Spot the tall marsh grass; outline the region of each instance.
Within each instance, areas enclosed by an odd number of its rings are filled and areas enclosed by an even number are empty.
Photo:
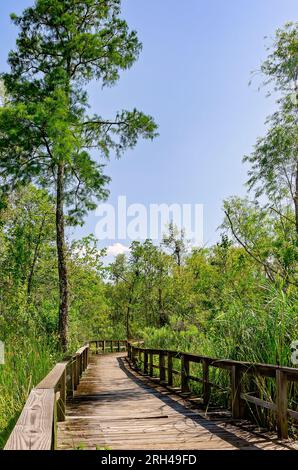
[[[191,352],[216,358],[221,358],[295,367],[292,363],[290,347],[292,341],[298,340],[298,303],[297,298],[288,296],[271,288],[268,292],[267,302],[254,303],[253,307],[244,305],[239,301],[232,302],[226,312],[222,312],[215,317],[206,321],[201,329],[193,324],[191,320],[172,317],[170,325],[159,329],[147,327],[143,334],[143,338],[147,347],[176,350],[184,352]],[[246,391],[253,392],[262,399],[274,402],[276,395],[276,388],[274,379],[243,377],[243,386]],[[229,376],[227,372],[219,369],[211,368],[210,373],[210,381],[223,388],[212,390],[211,402],[218,405],[227,406],[229,402]],[[251,407],[249,411],[251,415],[260,425],[264,425],[274,428],[275,424],[274,414],[260,408]],[[289,385],[289,407],[297,411],[298,403],[298,385]],[[200,386],[195,383],[191,383],[192,389],[200,395]],[[199,366],[195,365],[193,370],[192,375],[199,374]]]
[[[5,344],[5,364],[0,365],[0,448],[3,448],[8,437],[14,426],[28,396],[31,390],[49,371],[58,360],[60,355],[57,349],[56,341],[50,337],[38,336],[31,334],[27,336],[21,337],[10,334],[6,337]]]

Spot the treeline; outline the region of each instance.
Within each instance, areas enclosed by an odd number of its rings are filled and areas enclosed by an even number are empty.
[[[128,337],[144,339],[148,346],[190,351],[212,356],[257,362],[263,362],[284,365],[291,365],[290,345],[293,340],[297,339],[298,325],[298,305],[297,274],[289,275],[284,280],[282,269],[272,278],[267,275],[268,256],[256,260],[242,247],[233,242],[231,232],[225,228],[221,241],[211,248],[194,249],[189,253],[180,254],[182,261],[181,266],[177,262],[177,250],[174,246],[169,249],[164,244],[158,247],[148,240],[143,243],[133,242],[129,256],[119,255],[109,268],[109,275],[113,282],[108,287],[112,321],[126,329]],[[252,236],[258,232],[259,227],[255,225],[255,213],[250,218]],[[183,237],[177,232],[175,241],[182,249],[184,246]],[[270,259],[277,271],[278,264],[269,253]],[[295,270],[295,261],[288,268],[290,272]],[[280,248],[281,252],[287,244],[286,239]],[[264,249],[269,240],[269,233],[268,238],[264,238]],[[272,239],[270,234],[270,242],[279,243],[277,239]],[[170,232],[175,232],[171,225]]]

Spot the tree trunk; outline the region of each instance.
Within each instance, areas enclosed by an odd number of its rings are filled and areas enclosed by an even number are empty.
[[[41,226],[39,232],[37,241],[35,246],[33,259],[29,272],[27,283],[27,297],[29,301],[31,294],[32,283],[35,270],[35,268],[39,255],[39,251],[42,240],[42,237],[45,224],[46,217],[44,214]]]
[[[159,326],[162,327],[166,325],[166,321],[165,314],[163,308],[162,294],[162,290],[159,286],[158,291],[158,301],[159,319]]]
[[[130,328],[130,314],[133,297],[134,286],[134,282],[130,287],[130,292],[129,301],[127,306],[126,319],[126,330],[127,340],[131,339],[130,337],[131,333]]]
[[[57,242],[58,264],[59,286],[59,317],[58,332],[60,344],[63,351],[66,351],[67,347],[68,319],[68,278],[66,258],[65,233],[64,208],[64,164],[59,162],[57,176],[57,188],[56,211],[56,228]]]
[[[130,326],[129,322],[130,316],[130,303],[127,308],[126,319],[126,334],[127,340],[130,340]]]

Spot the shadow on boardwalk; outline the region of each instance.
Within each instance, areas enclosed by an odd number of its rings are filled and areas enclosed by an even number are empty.
[[[89,449],[106,448],[117,450],[133,449],[172,450],[235,450],[240,449],[257,450],[286,449],[293,448],[289,442],[280,442],[269,434],[252,431],[248,423],[238,426],[222,415],[217,415],[216,419],[193,406],[189,401],[177,395],[145,376],[139,375],[130,368],[123,353],[114,353],[105,355],[91,356],[88,368],[84,373],[73,398],[67,401],[66,414],[66,421],[58,423],[58,449],[72,449],[78,447]]]
[[[256,426],[254,426],[250,423],[245,422],[245,424],[239,421],[236,425],[230,425],[234,431],[226,431],[223,437],[223,425],[227,428],[228,424],[222,412],[222,418],[216,418],[222,425],[217,425],[211,417],[206,418],[200,414],[200,409],[192,405],[191,403],[168,390],[168,389],[155,382],[146,376],[142,375],[138,376],[123,357],[118,357],[119,366],[129,378],[149,393],[157,397],[167,405],[177,412],[199,424],[213,434],[239,449],[261,450],[267,447],[266,444],[272,449],[278,448],[286,450],[292,450],[294,446],[290,443],[282,442],[277,438],[273,436],[269,436],[256,430]],[[252,443],[253,435],[257,441],[257,446]],[[250,435],[245,437],[241,437],[241,433]],[[260,449],[260,443],[264,444]]]

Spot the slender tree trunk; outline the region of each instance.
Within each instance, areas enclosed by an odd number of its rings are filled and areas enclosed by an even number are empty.
[[[67,346],[68,320],[68,277],[66,257],[65,234],[64,205],[64,164],[59,162],[57,176],[57,189],[56,212],[56,228],[57,242],[58,264],[59,286],[59,319],[58,332],[61,348],[66,352]]]
[[[41,226],[39,231],[38,238],[35,248],[34,253],[33,260],[30,269],[27,282],[27,298],[29,299],[31,295],[32,283],[35,270],[35,268],[39,255],[39,251],[42,239],[43,232],[45,224],[46,217],[44,214]]]
[[[180,269],[181,263],[181,256],[179,247],[176,246],[176,250],[175,248],[177,263],[177,264]]]
[[[130,314],[133,297],[134,284],[132,284],[130,288],[130,293],[129,300],[127,308],[126,317],[126,330],[127,340],[131,339],[130,337],[131,333],[130,328]]]
[[[163,308],[162,291],[161,287],[159,287],[158,290],[158,300],[159,318],[159,326],[162,327],[166,325],[166,321],[164,312]]]
[[[129,304],[127,308],[126,319],[126,335],[128,341],[130,338],[130,327],[129,323],[130,317],[130,306]]]

